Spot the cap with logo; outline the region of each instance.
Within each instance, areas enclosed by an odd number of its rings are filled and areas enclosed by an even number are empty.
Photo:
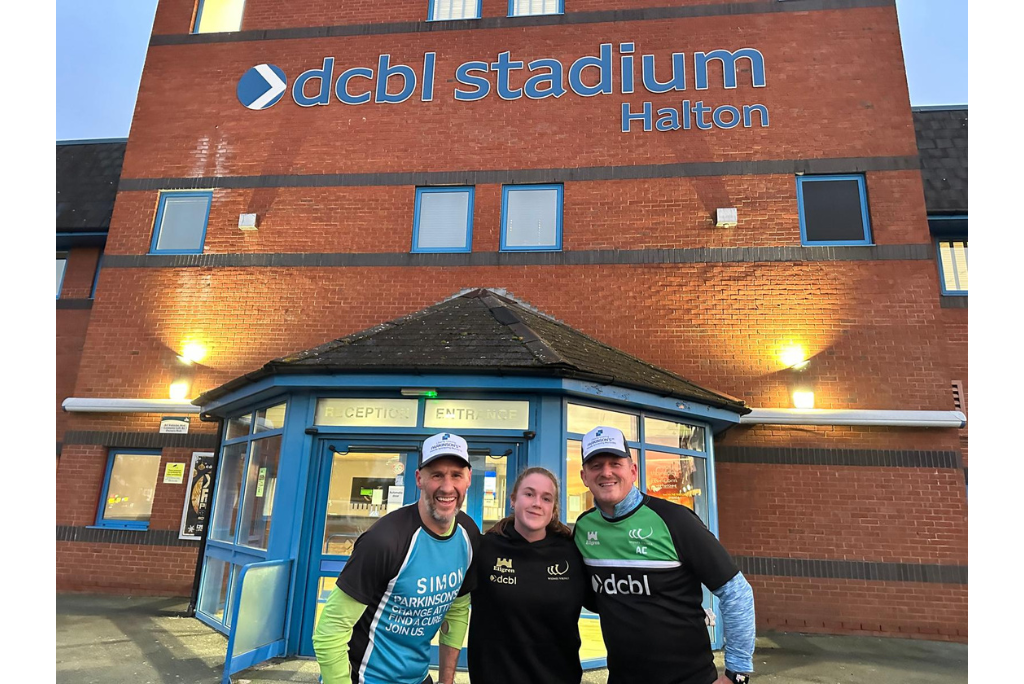
[[[464,462],[466,466],[471,467],[466,439],[452,433],[444,432],[432,436],[423,441],[420,464],[421,467],[441,457],[453,457]]]
[[[582,459],[584,463],[592,457],[602,454],[612,455],[620,458],[629,457],[630,455],[626,445],[624,436],[621,430],[611,427],[598,426],[584,435],[582,442]]]

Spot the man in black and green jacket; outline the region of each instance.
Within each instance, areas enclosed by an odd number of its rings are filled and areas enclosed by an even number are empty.
[[[753,592],[722,545],[689,508],[641,493],[635,486],[638,467],[631,457],[620,429],[599,426],[586,434],[582,443],[582,479],[594,496],[596,507],[583,514],[576,522],[574,536],[591,580],[608,655],[609,684],[740,684],[749,681],[755,638]],[[701,585],[706,586],[719,598],[726,639],[724,676],[717,675],[705,622]]]

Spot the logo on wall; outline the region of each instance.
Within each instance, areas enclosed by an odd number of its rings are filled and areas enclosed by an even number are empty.
[[[252,110],[261,110],[269,108],[278,102],[287,90],[285,72],[274,64],[260,64],[249,69],[239,80],[237,88],[237,96],[241,104]]]

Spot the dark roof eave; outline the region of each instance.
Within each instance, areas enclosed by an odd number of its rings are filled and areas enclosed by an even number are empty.
[[[409,373],[466,373],[467,367],[423,366],[410,366],[386,368],[347,367],[287,364],[273,360],[257,370],[234,379],[197,397],[192,403],[200,407],[247,385],[274,375],[291,375],[357,373],[396,374]],[[485,374],[538,376],[557,377],[596,382],[699,403],[744,415],[752,411],[741,402],[730,401],[724,397],[717,399],[684,392],[666,392],[662,389],[631,382],[619,381],[613,376],[585,372],[567,364],[554,364],[549,366],[532,368],[495,366],[470,370]]]

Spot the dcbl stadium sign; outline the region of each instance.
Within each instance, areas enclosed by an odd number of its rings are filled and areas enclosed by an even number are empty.
[[[559,98],[569,93],[582,97],[591,97],[632,94],[639,88],[656,95],[687,91],[690,73],[696,92],[710,89],[709,64],[720,62],[724,89],[738,89],[739,60],[749,63],[751,88],[766,87],[764,57],[756,48],[741,48],[731,52],[724,49],[693,53],[690,63],[683,52],[671,54],[670,67],[658,63],[654,54],[635,55],[635,43],[600,44],[597,55],[583,55],[567,66],[557,59],[543,58],[527,62],[512,57],[510,50],[499,53],[495,61],[467,61],[455,68],[453,98],[460,102],[474,102],[495,95],[503,100]],[[404,103],[418,93],[421,102],[434,101],[436,53],[426,52],[419,71],[405,64],[393,64],[390,54],[378,55],[376,68],[364,66],[348,67],[336,75],[335,57],[325,57],[320,67],[306,70],[291,82],[291,99],[301,107],[326,106],[336,100],[347,105]],[[769,127],[769,111],[764,104],[709,106],[702,100],[683,99],[678,107],[655,108],[650,100],[637,105],[623,102],[621,106],[621,131],[645,131],[698,130]],[[260,64],[249,69],[239,80],[236,93],[241,104],[252,110],[265,110],[280,101],[289,87],[286,73],[274,64]]]

